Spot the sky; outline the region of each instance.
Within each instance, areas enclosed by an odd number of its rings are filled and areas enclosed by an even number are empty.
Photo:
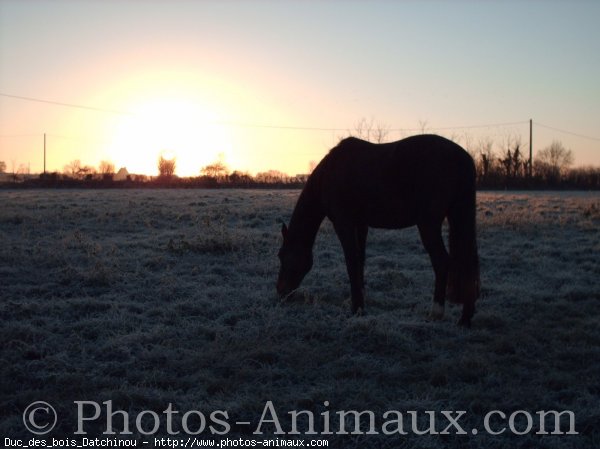
[[[104,159],[135,173],[156,174],[158,157],[176,158],[176,173],[182,176],[198,175],[202,167],[216,161],[252,174],[272,169],[293,175],[307,172],[312,161],[318,161],[362,119],[389,129],[387,140],[395,140],[424,131],[446,135],[474,152],[481,141],[491,139],[498,151],[512,138],[520,138],[524,148],[529,148],[529,119],[533,120],[533,154],[557,139],[574,152],[575,164],[600,166],[600,1],[331,1],[53,0],[0,0],[0,161],[5,161],[9,172],[20,167],[36,174],[43,170],[43,137],[46,132],[47,171],[60,171],[73,159],[95,167]]]

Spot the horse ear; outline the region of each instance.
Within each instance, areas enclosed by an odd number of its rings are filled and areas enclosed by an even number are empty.
[[[287,225],[284,223],[282,223],[282,225],[281,232],[284,239],[286,238],[288,231]]]

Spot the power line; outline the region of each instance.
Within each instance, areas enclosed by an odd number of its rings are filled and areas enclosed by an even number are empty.
[[[123,115],[133,115],[129,112],[121,111],[103,108],[61,102],[43,99],[15,95],[3,93],[0,93],[0,96],[10,98],[28,101],[49,104],[73,108],[88,110],[99,112],[109,113]]]
[[[349,131],[347,128],[333,128],[319,127],[303,126],[281,125],[275,125],[263,124],[228,121],[224,120],[214,121],[213,123],[220,125],[236,127],[251,128],[274,129],[288,130],[307,131],[335,132]]]
[[[227,126],[253,128],[274,129],[306,131],[335,132],[340,132],[349,131],[349,128],[331,127],[301,126],[252,123],[221,120],[213,123]],[[137,115],[130,112],[84,105],[56,101],[12,94],[0,93],[0,96],[27,101],[56,105],[66,107],[110,113],[122,115]],[[487,128],[508,126],[521,125],[527,123],[525,120],[517,122],[481,124],[461,126],[441,127],[432,127],[429,129],[438,130],[468,129],[481,128]],[[423,131],[423,128],[387,128],[388,131],[393,132]]]
[[[463,129],[486,128],[490,128],[505,127],[510,126],[523,125],[528,123],[528,121],[519,121],[515,122],[494,123],[490,124],[472,125],[463,126],[441,127],[431,127],[431,129],[436,130],[444,130]],[[411,130],[416,130],[414,129],[408,129]],[[416,129],[419,130],[421,129]]]
[[[10,94],[0,93],[0,96],[10,98],[34,102],[56,105],[66,107],[110,113],[122,115],[137,115],[130,112],[89,106],[55,101],[31,97]],[[217,124],[229,126],[255,128],[280,129],[310,131],[347,131],[347,128],[329,128],[321,127],[299,126],[275,125],[226,121],[216,121],[213,123]]]
[[[309,131],[336,132],[342,132],[353,131],[349,128],[321,127],[303,126],[281,125],[276,125],[227,121],[222,120],[213,122],[213,123],[226,126],[254,128],[290,130]],[[487,128],[504,127],[508,126],[523,125],[529,122],[526,121],[521,121],[517,122],[499,123],[459,126],[443,127],[431,127],[430,130],[453,130],[464,129]],[[423,128],[385,128],[384,131],[395,132],[410,132],[423,131]],[[427,126],[424,130],[427,131]]]
[[[342,132],[351,131],[351,128],[327,127],[303,126],[250,123],[222,120],[212,122],[218,125],[247,128],[291,130],[298,131],[335,132]],[[112,114],[133,116],[137,114],[131,112],[85,105],[50,100],[38,98],[4,93],[0,93],[1,97],[11,98],[26,101],[55,105],[59,106]],[[477,124],[461,126],[431,127],[429,129],[435,131],[440,131],[470,129],[495,128],[523,125],[529,123],[528,121],[517,121],[513,122],[506,122],[483,124]],[[600,141],[600,138],[581,134],[543,124],[538,122],[534,122],[535,125],[555,131],[590,140]],[[427,127],[422,128],[385,128],[390,132],[412,132],[427,131]],[[0,137],[28,137],[39,136],[40,134],[25,134],[21,135],[0,135]]]
[[[548,129],[570,135],[582,138],[596,141],[600,141],[600,138],[576,133],[558,128],[542,124],[538,122],[534,122],[535,125]]]
[[[0,135],[0,138],[15,138],[34,137],[38,137],[44,134],[42,133],[34,133],[36,134],[31,133],[29,134],[10,134]]]

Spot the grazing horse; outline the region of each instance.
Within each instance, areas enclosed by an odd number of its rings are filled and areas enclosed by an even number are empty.
[[[435,275],[435,285],[431,318],[442,319],[444,312],[444,303],[446,295],[450,301],[463,304],[462,314],[458,324],[469,327],[475,310],[474,304],[479,295],[479,266],[476,238],[476,216],[475,167],[471,156],[456,143],[437,135],[417,135],[393,143],[373,144],[353,137],[344,139],[323,158],[308,179],[294,209],[289,226],[282,225],[283,244],[279,252],[280,268],[277,284],[277,293],[283,298],[298,288],[313,263],[312,248],[321,223],[325,217],[329,218],[342,245],[351,288],[352,313],[364,309],[364,272],[366,240],[369,227],[395,229],[417,226],[423,244],[430,257]],[[444,218],[449,222],[449,254],[445,247],[441,231]]]

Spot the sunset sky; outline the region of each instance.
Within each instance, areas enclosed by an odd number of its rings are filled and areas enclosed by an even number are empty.
[[[0,161],[5,161],[9,170],[22,165],[37,173],[43,169],[43,133],[47,133],[48,171],[60,170],[74,158],[95,167],[104,159],[135,173],[156,174],[158,155],[177,158],[177,175],[197,175],[204,165],[222,159],[230,168],[255,172],[276,169],[291,174],[304,173],[363,117],[389,126],[391,141],[425,130],[449,136],[473,148],[482,137],[491,137],[499,148],[509,135],[518,135],[527,147],[529,140],[528,119],[534,119],[534,153],[556,139],[574,151],[576,165],[600,165],[600,1],[436,1],[234,1],[0,0]],[[20,99],[13,96],[49,101],[50,103]]]

